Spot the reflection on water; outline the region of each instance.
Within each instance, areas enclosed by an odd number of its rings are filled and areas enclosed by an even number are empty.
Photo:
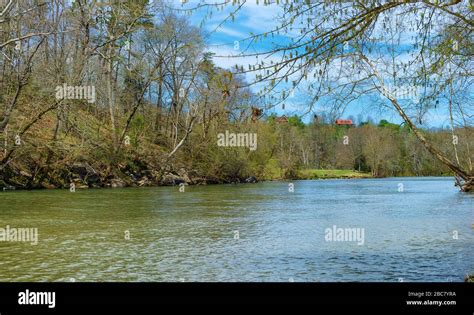
[[[297,281],[400,281],[462,281],[466,273],[474,273],[474,218],[473,195],[459,193],[450,178],[393,178],[387,179],[303,181],[294,181],[295,192],[288,192],[288,182],[272,182],[242,185],[188,186],[183,194],[175,187],[80,190],[72,193],[67,190],[1,192],[0,197],[0,228],[5,226],[38,228],[39,236],[38,246],[16,242],[0,242],[0,281],[152,281]],[[334,226],[365,229],[365,240],[361,247],[355,242],[329,242],[325,240],[325,230]],[[399,183],[403,183],[404,192],[398,192]]]

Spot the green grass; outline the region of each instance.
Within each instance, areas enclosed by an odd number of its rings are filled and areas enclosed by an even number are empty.
[[[298,179],[317,179],[358,178],[372,178],[371,173],[359,172],[354,170],[334,169],[304,169],[297,172]],[[278,180],[282,179],[283,174],[283,170],[279,166],[277,160],[271,159],[267,164],[264,171],[263,178],[266,180]]]
[[[307,169],[299,171],[299,177],[303,179],[318,179],[341,178],[371,178],[372,176],[370,173],[360,172],[353,170],[348,170],[330,169],[326,170],[320,169]]]

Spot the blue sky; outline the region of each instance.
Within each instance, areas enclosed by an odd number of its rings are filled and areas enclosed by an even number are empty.
[[[287,42],[289,38],[282,35],[259,42],[248,47],[248,43],[245,39],[254,34],[260,34],[271,30],[278,25],[277,17],[282,13],[281,8],[275,5],[261,6],[262,0],[260,0],[260,5],[256,5],[256,0],[248,0],[246,4],[236,13],[234,21],[229,20],[222,23],[236,7],[230,5],[224,6],[222,10],[212,9],[212,15],[210,15],[207,7],[194,12],[189,18],[192,24],[202,27],[205,34],[209,50],[215,53],[214,61],[218,66],[229,69],[238,64],[247,68],[248,64],[255,64],[257,57],[247,57],[239,58],[233,57],[245,50],[246,53],[254,53],[266,51],[277,45]],[[375,121],[385,119],[397,123],[402,123],[402,118],[389,106],[380,107],[376,104],[381,102],[382,98],[375,96],[361,98],[349,104],[342,114],[340,118],[346,118],[350,116],[361,117],[365,120],[368,116]],[[280,115],[301,115],[308,112],[307,97],[304,93],[297,91],[285,103],[285,109],[278,107],[273,110]],[[438,110],[431,110],[426,114],[424,127],[440,127],[449,125],[448,113],[440,108],[444,106],[438,106]],[[305,118],[306,122],[315,113],[319,114],[326,111],[323,101],[317,103],[312,113],[308,113]],[[184,7],[195,7],[199,0],[188,0]],[[255,75],[249,74],[247,78],[250,82]],[[216,0],[210,0],[206,3],[223,2]],[[253,90],[258,91],[261,87],[255,86]],[[180,0],[175,0],[180,8]],[[284,85],[279,89],[286,89]]]

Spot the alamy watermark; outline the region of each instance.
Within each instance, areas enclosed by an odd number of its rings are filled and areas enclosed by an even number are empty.
[[[88,103],[95,103],[96,97],[95,86],[69,86],[65,83],[61,86],[56,86],[56,99],[83,100],[87,100]]]
[[[29,289],[25,289],[27,290],[23,292],[19,292],[18,297],[18,304],[21,305],[45,305],[49,307],[47,308],[55,308],[56,305],[55,300],[55,292],[41,292],[29,291]]]
[[[330,241],[345,242],[357,242],[357,245],[364,245],[365,241],[365,228],[348,227],[350,228],[339,228],[335,225],[331,228],[326,228],[325,233],[325,240],[329,242]]]
[[[419,93],[420,88],[415,85],[383,85],[382,90],[380,96],[381,98],[388,97],[399,99],[407,99],[411,100],[415,103],[419,103],[420,100]]]
[[[0,242],[28,242],[32,245],[37,245],[38,241],[38,228],[19,228],[11,227],[8,225],[5,227],[0,227]]]
[[[251,151],[255,151],[257,148],[257,133],[230,133],[227,129],[224,133],[219,133],[217,136],[217,145],[227,147],[248,147]]]

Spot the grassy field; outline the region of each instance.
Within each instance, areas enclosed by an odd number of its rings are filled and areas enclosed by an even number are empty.
[[[298,176],[302,179],[318,179],[341,178],[372,178],[372,175],[369,173],[360,172],[353,170],[348,170],[330,169],[326,170],[320,169],[307,169],[299,171]]]
[[[367,172],[359,172],[354,170],[340,169],[304,169],[297,171],[297,179],[335,179],[342,178],[340,179],[349,178],[373,178],[372,174]],[[267,180],[280,180],[285,179],[284,170],[279,167],[277,160],[271,159],[266,165],[264,172],[261,177],[262,179]]]

